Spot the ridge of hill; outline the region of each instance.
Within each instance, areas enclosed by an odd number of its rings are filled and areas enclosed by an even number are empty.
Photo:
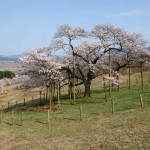
[[[15,55],[0,55],[0,61],[18,61],[19,58],[24,56],[22,55],[24,54],[19,54]]]

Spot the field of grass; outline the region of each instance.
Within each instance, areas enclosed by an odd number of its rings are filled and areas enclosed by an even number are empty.
[[[17,73],[21,66],[21,65],[17,60],[15,61],[4,61],[0,60],[0,69],[3,70],[9,70],[14,72]]]
[[[12,117],[11,112],[2,112],[2,118],[0,126],[0,149],[5,150],[121,150],[125,149],[132,150],[150,150],[150,130],[149,126],[150,118],[150,84],[145,84],[143,92],[141,90],[141,86],[137,84],[138,85],[132,85],[130,90],[126,87],[121,87],[119,92],[116,86],[112,90],[112,95],[114,102],[115,112],[112,116],[111,109],[111,101],[105,102],[103,88],[93,90],[91,98],[84,99],[79,95],[76,100],[76,105],[70,105],[70,101],[67,99],[61,100],[61,110],[56,111],[50,113],[50,124],[47,123],[47,112],[45,108],[43,112],[42,109],[47,107],[45,106],[38,107],[34,106],[28,106],[16,108],[14,110],[14,125],[12,125]],[[140,105],[140,93],[143,93],[142,98],[143,98],[144,108],[142,109]],[[83,121],[80,120],[79,104],[82,108],[82,115]],[[23,126],[21,126],[21,113],[23,110]]]
[[[2,106],[5,108],[6,108],[8,104],[9,101],[10,103],[10,105],[15,105],[17,100],[18,103],[23,103],[24,101],[24,97],[26,101],[27,102],[31,102],[32,99],[36,99],[35,100],[40,98],[40,93],[38,92],[42,90],[42,88],[39,88],[31,90],[15,90],[16,85],[10,85],[12,86],[8,86],[4,88],[4,91],[6,91],[6,95],[5,93],[0,95],[0,106],[4,105]],[[42,97],[43,99],[43,94]]]

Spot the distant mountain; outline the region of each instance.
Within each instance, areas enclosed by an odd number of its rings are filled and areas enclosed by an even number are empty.
[[[18,61],[18,58],[23,57],[23,54],[18,54],[16,55],[0,55],[0,61]]]
[[[8,55],[4,57],[15,58],[19,58],[25,56],[22,54],[18,54],[14,55]]]
[[[17,61],[18,59],[19,58],[14,58],[8,57],[0,56],[0,61]]]

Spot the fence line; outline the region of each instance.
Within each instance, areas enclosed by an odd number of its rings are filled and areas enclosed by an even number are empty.
[[[41,99],[41,101],[38,97],[37,99],[37,93],[36,95],[36,99],[34,99],[33,95],[31,100],[31,97],[30,99],[28,98],[29,99],[25,98],[24,97],[23,102],[17,101],[9,103],[11,102],[8,102],[6,107],[6,103],[5,105],[1,105],[1,109],[0,110],[4,110],[5,109],[9,110],[11,108],[17,107],[24,106],[32,104],[38,103],[38,99],[39,101],[39,102],[41,105],[44,101],[44,103],[48,102],[46,98],[46,93],[44,93],[40,95]],[[95,84],[93,83],[97,84],[97,82],[92,82],[91,88],[92,90],[96,90],[100,89],[103,90],[103,89],[100,85],[100,84],[96,86],[92,86]],[[80,86],[76,88],[76,94],[82,94],[84,92],[83,87]],[[65,94],[64,93],[68,94],[67,93],[68,91],[67,89],[63,90],[62,88],[61,93]],[[149,95],[150,93],[148,92],[144,92],[143,95]],[[136,83],[138,82],[140,83],[137,79],[136,77],[135,81],[137,81],[132,83]],[[147,84],[149,83],[145,81],[150,81],[148,80],[143,81],[146,82]],[[120,86],[123,87],[125,86]],[[102,82],[101,84],[103,84]],[[35,97],[35,94],[34,95]]]
[[[33,105],[38,104],[43,104],[48,103],[47,98],[49,98],[48,96],[46,99],[46,93],[43,93],[42,95],[43,90],[39,95],[41,97],[37,97],[37,93],[36,96],[36,98],[34,98],[35,95],[32,96],[32,98],[23,98],[23,99],[20,103],[20,101],[9,102],[5,105],[1,105],[0,114],[0,125],[3,122],[4,114],[5,111],[9,111],[13,109],[13,108],[17,108],[25,106]],[[138,101],[136,102],[140,102],[141,106],[141,108],[144,108],[144,96],[149,95],[150,95],[150,92],[142,92],[141,94],[138,92],[137,91],[138,96],[132,98],[120,99],[119,100],[113,99],[111,100],[112,108],[112,115],[115,111],[115,103],[116,101],[119,102],[123,101],[137,99]],[[97,85],[98,81],[93,81],[91,85],[91,89],[94,90],[100,89],[103,90],[102,85],[103,87],[103,83],[102,80],[99,80],[99,84]],[[84,87],[82,84],[81,86],[77,86],[76,90],[76,94],[82,94],[84,91]],[[132,83],[131,85],[141,84],[141,81],[136,78],[135,77],[134,82],[132,78],[131,84]],[[15,115],[13,111],[11,111],[11,124],[14,125]],[[128,87],[128,79],[127,79],[119,86],[122,87],[126,87],[126,84]],[[81,121],[82,119],[82,108],[83,107],[79,106],[79,117]],[[49,125],[50,121],[50,112],[47,112],[47,122]],[[21,112],[21,125],[25,124],[24,123],[23,112]],[[61,89],[61,93],[68,93],[68,89],[67,88],[65,89]],[[150,84],[150,77],[149,80],[144,80],[144,84]],[[95,84],[96,86],[94,86]],[[45,89],[44,91],[46,91]]]

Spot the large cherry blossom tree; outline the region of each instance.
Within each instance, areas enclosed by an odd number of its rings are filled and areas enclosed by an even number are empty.
[[[68,25],[63,25],[59,27],[54,39],[52,42],[51,47],[44,48],[33,51],[28,52],[26,57],[24,57],[21,61],[27,65],[25,72],[29,75],[32,81],[36,85],[46,85],[48,81],[60,77],[64,81],[69,79],[70,80],[69,84],[73,86],[73,102],[75,102],[75,86],[81,84],[85,85],[85,91],[84,96],[90,96],[90,89],[91,81],[98,76],[104,74],[109,74],[105,79],[109,80],[109,86],[113,82],[118,82],[113,80],[112,73],[115,71],[119,71],[119,69],[125,67],[129,67],[131,63],[135,60],[137,53],[144,51],[146,46],[146,42],[141,35],[137,34],[131,34],[127,32],[122,29],[109,25],[100,25],[96,26],[89,32],[88,32],[81,28],[74,28]],[[64,52],[62,57],[61,62],[57,61],[51,57],[50,58],[52,49],[54,53],[57,51]],[[76,79],[78,79],[79,83],[76,83]],[[117,65],[112,65],[115,63]],[[38,78],[40,80],[35,80]]]

